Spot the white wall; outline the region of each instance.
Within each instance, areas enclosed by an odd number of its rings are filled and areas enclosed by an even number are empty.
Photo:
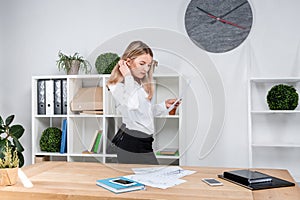
[[[26,164],[31,164],[31,76],[37,75],[64,74],[56,68],[57,51],[61,50],[69,54],[79,51],[83,56],[88,57],[97,47],[119,33],[150,27],[172,30],[186,35],[184,27],[184,12],[190,0],[153,0],[149,1],[129,0],[113,0],[109,1],[99,0],[0,0],[0,26],[1,57],[0,90],[1,94],[0,112],[1,116],[7,116],[12,113],[16,114],[16,122],[23,124],[26,130],[22,140],[26,150]],[[187,165],[232,166],[236,167],[248,165],[247,114],[247,79],[248,75],[265,76],[284,76],[299,75],[299,40],[300,30],[297,13],[300,7],[300,1],[294,0],[285,1],[281,0],[251,0],[255,16],[253,29],[246,42],[236,49],[227,53],[219,54],[208,54],[219,73],[224,85],[226,100],[226,115],[224,127],[219,141],[211,153],[201,160],[197,157],[201,143],[199,139],[195,141],[187,141],[191,144],[184,158]],[[195,130],[187,130],[187,139],[190,135]],[[208,114],[199,112],[200,118]],[[195,118],[190,118],[190,123],[196,122]],[[194,110],[188,110],[191,114]],[[177,64],[170,61],[172,65]]]

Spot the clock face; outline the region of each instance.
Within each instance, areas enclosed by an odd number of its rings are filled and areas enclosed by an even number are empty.
[[[185,27],[188,35],[195,44],[206,51],[216,53],[220,53],[229,51],[237,47],[246,39],[250,32],[253,20],[252,10],[247,0],[191,0],[186,10],[185,17]]]

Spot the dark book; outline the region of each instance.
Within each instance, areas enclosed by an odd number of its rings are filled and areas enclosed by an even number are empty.
[[[266,189],[271,188],[294,186],[296,185],[292,182],[288,181],[272,176],[256,171],[246,170],[245,170],[234,170],[236,171],[231,171],[225,172],[221,175],[218,175],[218,177],[223,179],[234,183],[252,190]]]
[[[224,177],[229,179],[234,180],[242,184],[252,184],[257,183],[268,182],[272,181],[272,177],[269,176],[260,172],[248,170],[236,170],[234,171],[224,172]]]

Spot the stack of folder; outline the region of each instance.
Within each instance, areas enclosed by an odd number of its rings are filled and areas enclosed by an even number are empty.
[[[41,115],[64,114],[67,114],[67,80],[65,79],[39,79],[37,82],[37,90],[38,110],[38,114]]]
[[[253,190],[264,189],[280,187],[294,186],[295,184],[291,182],[274,177],[257,171],[247,170],[249,169],[242,169],[244,170],[240,170],[228,171],[224,172],[223,175],[219,175],[219,177],[229,181],[247,188]]]

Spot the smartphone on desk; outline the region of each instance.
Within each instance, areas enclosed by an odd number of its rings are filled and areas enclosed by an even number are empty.
[[[203,178],[202,181],[211,186],[222,186],[223,184],[223,183],[213,178]]]
[[[135,182],[128,180],[127,180],[120,178],[116,178],[118,179],[113,179],[109,181],[111,182],[119,185],[126,186],[131,186],[137,184]]]

